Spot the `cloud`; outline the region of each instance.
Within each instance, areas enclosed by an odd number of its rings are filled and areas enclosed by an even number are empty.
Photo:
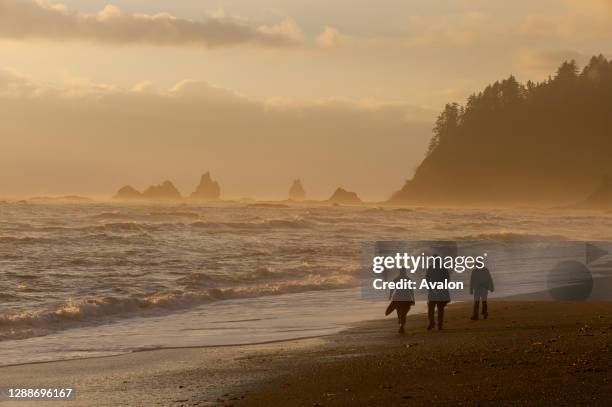
[[[517,70],[531,75],[544,76],[553,75],[562,62],[567,61],[574,60],[580,65],[584,65],[590,57],[586,54],[571,50],[541,50],[525,48],[517,51],[514,58],[514,65]]]
[[[489,25],[490,20],[488,16],[481,12],[471,11],[461,13],[445,15],[429,15],[411,16],[408,20],[407,32],[409,40],[407,45],[414,46],[449,45],[450,46],[468,46],[473,44],[483,37],[483,31],[490,34],[494,31]]]
[[[526,17],[521,26],[519,31],[523,34],[534,36],[567,39],[587,39],[595,37],[608,36],[612,35],[612,1],[608,0],[565,0],[566,9],[565,13],[554,15],[531,14]]]
[[[215,103],[236,103],[240,101],[248,101],[247,98],[237,93],[224,88],[215,86],[203,81],[189,80],[183,80],[172,87],[169,91],[162,93],[164,95],[180,99],[190,99],[198,101],[198,102],[207,101]]]
[[[382,199],[402,184],[420,160],[430,137],[431,124],[436,113],[404,103],[362,99],[333,98],[301,101],[287,99],[257,100],[202,81],[186,80],[168,89],[156,90],[154,84],[144,81],[130,89],[94,83],[84,79],[70,79],[60,86],[50,86],[38,83],[13,71],[0,71],[0,132],[3,136],[3,147],[0,151],[0,180],[3,195],[12,194],[70,193],[110,195],[126,182],[140,188],[170,177],[186,193],[190,192],[200,173],[209,169],[221,180],[225,196],[285,197],[289,182],[296,177],[302,177],[311,197],[326,198],[338,185],[355,190],[365,197]]]
[[[319,48],[326,49],[332,49],[337,48],[347,43],[349,39],[349,37],[341,33],[336,29],[330,26],[326,26],[322,33],[317,36],[316,40],[316,44]]]
[[[28,98],[39,97],[48,94],[54,90],[51,87],[38,85],[25,76],[11,69],[3,68],[5,69],[0,69],[0,97],[11,98]]]
[[[287,47],[300,45],[303,40],[301,29],[292,19],[288,18],[275,25],[254,26],[243,20],[226,16],[223,12],[212,15],[205,21],[196,21],[178,18],[166,13],[152,15],[127,13],[110,4],[97,14],[87,14],[68,11],[65,6],[44,1],[0,0],[0,39],[21,40],[37,39],[59,41],[85,41],[115,44],[143,44],[157,46],[198,46],[210,48],[246,44],[267,47]]]

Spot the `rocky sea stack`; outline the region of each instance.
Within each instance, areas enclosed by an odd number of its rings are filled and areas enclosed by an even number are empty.
[[[142,195],[144,199],[149,200],[181,200],[182,198],[180,193],[176,187],[170,181],[166,180],[160,185],[154,185],[149,187],[144,191]]]
[[[354,192],[347,191],[342,188],[337,188],[336,190],[330,198],[329,201],[333,203],[342,204],[354,204],[362,202],[358,195]]]
[[[295,179],[292,184],[289,191],[289,200],[298,201],[302,201],[306,199],[306,194],[300,179]]]
[[[603,176],[601,182],[599,186],[584,202],[581,206],[588,208],[597,209],[608,209],[612,208],[612,177],[608,176]]]
[[[220,197],[220,187],[219,183],[211,178],[210,172],[206,172],[201,178],[200,182],[195,191],[189,196],[193,199],[200,200],[218,200]]]
[[[113,198],[115,199],[122,200],[134,200],[143,199],[142,193],[141,193],[134,188],[130,186],[125,186],[119,189],[119,190]]]

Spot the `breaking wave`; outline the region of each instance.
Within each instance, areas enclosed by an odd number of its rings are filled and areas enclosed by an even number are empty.
[[[24,236],[0,236],[0,243],[5,242],[9,243],[13,242],[18,243],[37,243],[48,242],[52,240],[47,238],[42,237]]]
[[[512,241],[519,241],[524,240],[528,241],[539,240],[568,240],[569,238],[565,236],[561,235],[554,235],[532,234],[524,233],[502,232],[495,233],[487,233],[470,235],[454,237],[453,240],[470,240],[474,241],[481,240],[489,240]]]
[[[301,218],[297,218],[293,219],[274,219],[250,222],[217,222],[199,221],[191,223],[191,226],[196,228],[221,229],[242,229],[257,230],[280,229],[307,229],[314,228],[316,224]]]
[[[140,296],[133,296],[126,298],[115,297],[91,298],[80,300],[71,300],[61,304],[55,308],[42,311],[9,314],[0,317],[0,340],[17,339],[24,339],[35,336],[41,336],[65,329],[111,322],[116,319],[137,316],[156,316],[220,300],[251,298],[265,296],[354,287],[357,283],[356,276],[347,275],[329,276],[311,275],[305,278],[240,287],[206,288],[196,291],[184,291],[178,290],[162,291]]]

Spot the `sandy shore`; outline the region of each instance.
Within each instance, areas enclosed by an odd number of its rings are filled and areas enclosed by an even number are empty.
[[[221,400],[241,396],[256,383],[276,376],[278,372],[265,361],[272,355],[291,352],[301,353],[304,348],[316,348],[324,346],[325,341],[320,337],[256,345],[184,348],[155,350],[105,357],[0,367],[0,387],[70,387],[76,389],[76,401],[14,401],[0,401],[0,405],[15,406],[112,406],[225,405]]]
[[[77,390],[77,401],[64,403],[24,402],[4,403],[8,405],[109,405],[185,405],[285,406],[372,405],[491,404],[606,405],[612,402],[612,303],[498,302],[491,305],[491,318],[486,321],[469,321],[469,307],[461,304],[449,307],[446,330],[427,332],[424,314],[409,317],[407,334],[396,334],[396,322],[393,317],[364,323],[338,334],[325,337],[257,345],[224,347],[158,350],[113,357],[6,367],[0,369],[2,385],[74,386]]]

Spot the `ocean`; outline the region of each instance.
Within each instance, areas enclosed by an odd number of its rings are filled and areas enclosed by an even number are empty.
[[[400,208],[369,206],[314,206],[256,207],[238,203],[198,204],[41,203],[5,202],[0,204],[0,365],[111,355],[140,350],[174,347],[245,344],[331,334],[356,321],[382,317],[385,305],[360,297],[360,259],[363,241],[444,239],[481,240],[561,239],[584,240],[612,240],[612,213],[527,208],[507,209],[466,209]]]

